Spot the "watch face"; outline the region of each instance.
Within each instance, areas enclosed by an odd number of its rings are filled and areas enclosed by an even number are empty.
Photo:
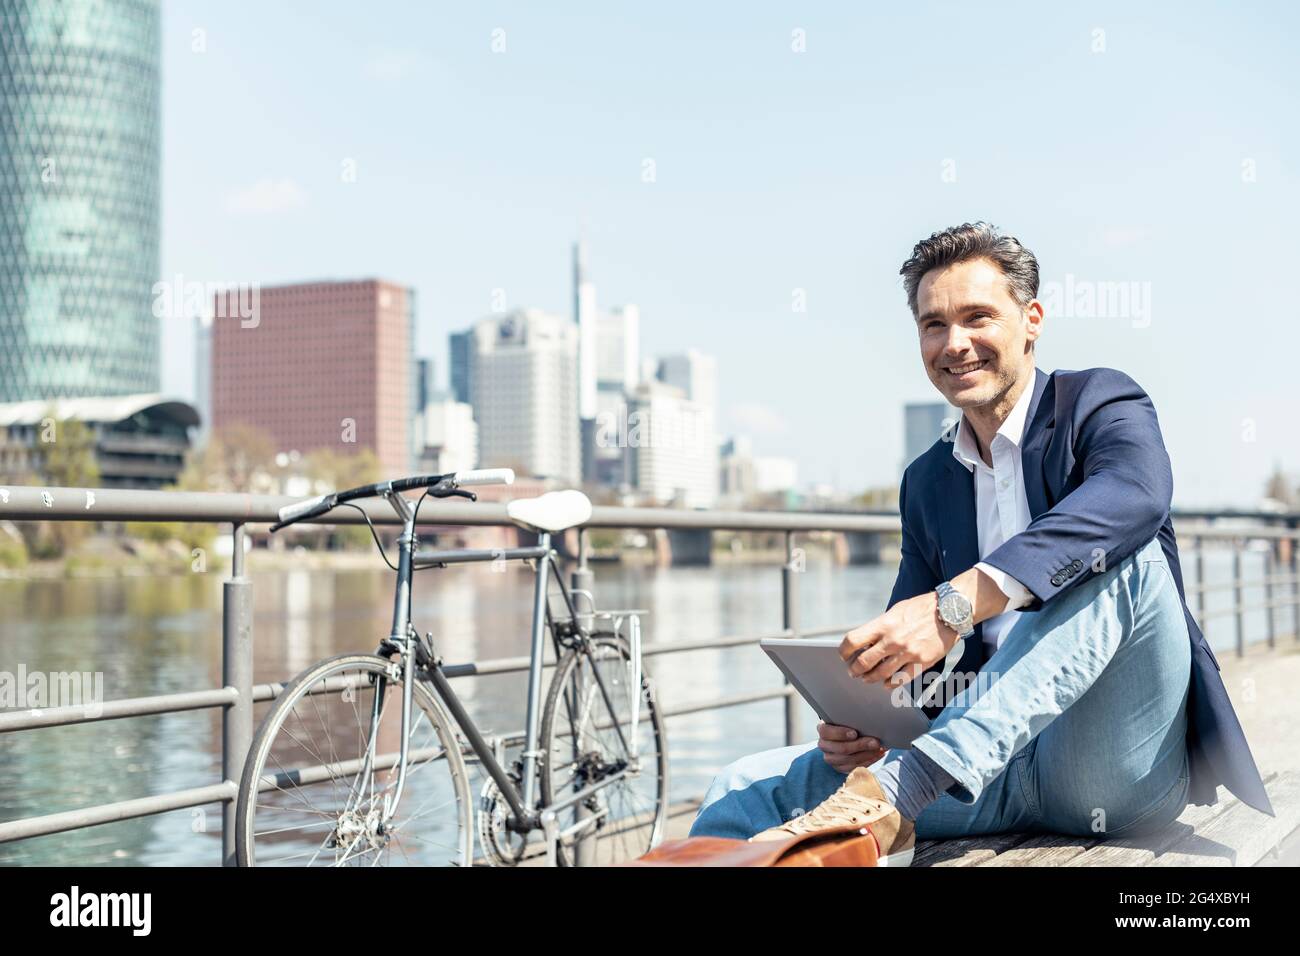
[[[950,625],[956,625],[966,620],[971,615],[971,604],[961,593],[953,592],[941,598],[938,603],[938,608],[941,618]]]

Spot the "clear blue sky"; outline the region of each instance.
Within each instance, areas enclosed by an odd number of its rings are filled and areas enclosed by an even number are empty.
[[[695,4],[204,1],[164,3],[164,276],[203,282],[276,282],[377,275],[415,286],[419,295],[420,346],[446,382],[446,334],[488,313],[493,288],[504,289],[509,305],[569,310],[569,245],[582,226],[601,306],[635,301],[642,309],[644,354],[696,347],[718,356],[723,430],[751,433],[758,453],[796,457],[802,481],[831,481],[844,488],[896,483],[902,452],[902,402],[937,398],[924,373],[897,271],[916,239],[951,224],[982,217],[1017,235],[1038,254],[1045,281],[1148,283],[1150,320],[1049,315],[1038,356],[1042,369],[1118,366],[1152,393],[1174,463],[1176,504],[1253,504],[1275,462],[1297,473],[1297,251],[1297,13],[1294,4],[954,4],[763,3]],[[164,327],[164,389],[192,394],[192,339],[187,322]],[[807,312],[792,310],[794,289],[805,290]],[[656,182],[642,182],[644,160],[654,160]],[[792,51],[793,30],[804,30],[806,51]],[[343,182],[344,161],[355,161],[356,182]]]

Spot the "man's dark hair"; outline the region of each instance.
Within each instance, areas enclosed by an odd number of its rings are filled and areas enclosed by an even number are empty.
[[[1023,309],[1037,296],[1039,285],[1039,269],[1035,255],[1014,237],[1001,235],[994,226],[982,221],[955,226],[936,233],[916,244],[910,257],[900,269],[910,307],[915,317],[917,313],[917,292],[923,276],[931,270],[970,260],[984,258],[996,264],[1007,278],[1010,294]]]

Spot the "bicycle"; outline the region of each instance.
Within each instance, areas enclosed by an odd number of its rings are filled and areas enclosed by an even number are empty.
[[[668,779],[664,729],[651,682],[641,663],[640,611],[597,611],[589,591],[564,586],[550,537],[589,520],[591,503],[580,491],[559,491],[507,503],[507,514],[516,525],[538,535],[536,547],[418,551],[417,520],[424,498],[477,497],[468,486],[514,482],[509,468],[389,480],[311,499],[281,508],[271,532],[347,505],[360,510],[386,563],[397,573],[391,631],[372,654],[343,654],[316,663],[281,689],[253,739],[238,791],[236,852],[239,865],[517,864],[541,846],[551,865],[601,864],[642,855],[661,841],[666,820]],[[485,738],[453,690],[430,633],[421,638],[410,620],[413,573],[454,564],[501,560],[531,561],[535,570],[526,716],[522,753],[506,766],[506,737]],[[397,565],[392,564],[369,517],[356,500],[383,497],[402,519]],[[477,761],[488,776],[473,806],[467,766]],[[542,686],[547,632],[556,664],[544,704]],[[549,588],[553,577],[567,614],[552,614]],[[414,505],[401,492],[424,490]],[[476,835],[484,855],[475,858]]]

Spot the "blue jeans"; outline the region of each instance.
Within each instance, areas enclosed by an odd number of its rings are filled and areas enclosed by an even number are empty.
[[[1159,542],[1154,539],[1136,553],[1019,618],[977,676],[955,695],[913,745],[958,781],[915,820],[918,839],[936,839],[1014,831],[1032,831],[1114,838],[1148,834],[1176,819],[1188,802],[1187,705],[1191,663],[1189,635],[1176,587]],[[809,811],[836,790],[847,777],[830,767],[815,742],[750,755],[726,767],[714,780],[689,833],[744,838]],[[901,758],[903,751],[890,750],[872,768]]]

